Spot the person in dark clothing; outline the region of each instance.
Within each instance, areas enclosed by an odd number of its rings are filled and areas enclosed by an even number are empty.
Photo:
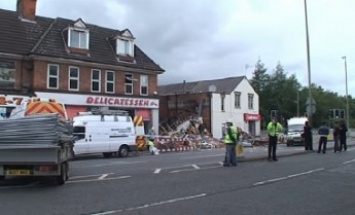
[[[340,152],[340,142],[339,144],[340,138],[340,131],[338,122],[335,122],[333,131],[334,145],[334,153],[339,152]]]
[[[327,145],[326,147],[327,143],[327,138],[329,134],[329,129],[325,122],[324,122],[320,128],[318,129],[318,133],[320,136],[318,149],[318,153],[322,152],[320,151],[322,150],[324,155],[326,153]],[[323,145],[323,150],[322,148]]]
[[[348,151],[347,150],[346,135],[348,130],[347,126],[346,126],[344,121],[341,121],[339,128],[339,136],[340,144],[339,151],[343,151],[342,150],[344,147],[344,151]]]
[[[309,124],[308,121],[306,122],[305,123],[303,135],[304,140],[305,144],[305,150],[309,150],[313,151],[313,146],[312,129]]]

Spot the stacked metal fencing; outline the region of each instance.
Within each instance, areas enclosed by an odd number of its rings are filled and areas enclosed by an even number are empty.
[[[73,141],[73,130],[71,124],[67,121],[63,119],[57,114],[46,114],[44,115],[36,115],[13,119],[6,119],[0,121],[0,144],[37,144],[58,145],[65,142]]]

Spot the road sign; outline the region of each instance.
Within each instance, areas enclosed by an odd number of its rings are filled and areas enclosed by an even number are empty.
[[[316,106],[314,105],[308,105],[306,108],[307,113],[309,113],[314,114],[316,111]]]

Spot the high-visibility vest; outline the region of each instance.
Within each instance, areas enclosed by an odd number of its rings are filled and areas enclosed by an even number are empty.
[[[228,132],[225,133],[224,142],[227,144],[234,144],[235,142],[233,141],[228,133]],[[237,140],[237,130],[235,126],[231,126],[231,128],[230,126],[231,132],[235,140]]]

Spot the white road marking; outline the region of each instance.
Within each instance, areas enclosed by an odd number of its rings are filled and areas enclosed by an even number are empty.
[[[77,179],[84,178],[93,177],[102,176],[103,174],[100,174],[96,175],[89,175],[79,176],[69,177],[72,179]],[[108,174],[104,174],[105,175],[110,175],[115,173],[106,173]]]
[[[161,168],[157,168],[159,169],[155,169],[154,174],[159,174],[161,172]]]
[[[200,169],[200,167],[194,164],[191,166],[195,169]]]
[[[354,159],[352,160],[351,160],[343,162],[344,165],[347,164],[355,162],[355,159]]]
[[[252,185],[257,186],[265,184],[274,182],[288,179],[295,177],[296,177],[309,174],[320,171],[324,170],[324,168],[317,168],[319,169],[312,170],[305,172],[300,173],[287,176],[278,178],[271,179],[259,182],[254,183],[254,184]]]
[[[101,180],[105,179],[109,174],[104,174],[102,175],[97,179]]]
[[[90,215],[107,215],[121,212],[128,211],[138,210],[152,207],[159,206],[167,204],[175,203],[177,202],[189,200],[193,199],[200,198],[207,196],[207,194],[205,193],[201,193],[201,194],[184,197],[172,199],[164,201],[149,204],[141,205],[143,206],[134,207],[126,209],[115,210],[98,213],[92,214]]]
[[[115,180],[124,179],[132,177],[133,176],[121,176],[117,177],[108,178],[100,179],[91,179],[81,180],[67,181],[66,183],[70,184],[71,183],[79,183],[88,182],[103,181]]]
[[[180,160],[187,159],[203,158],[212,157],[219,157],[225,155],[225,153],[221,154],[223,153],[219,154],[207,155],[191,156],[188,156],[179,158]]]
[[[223,165],[223,162],[218,162],[218,164]]]

